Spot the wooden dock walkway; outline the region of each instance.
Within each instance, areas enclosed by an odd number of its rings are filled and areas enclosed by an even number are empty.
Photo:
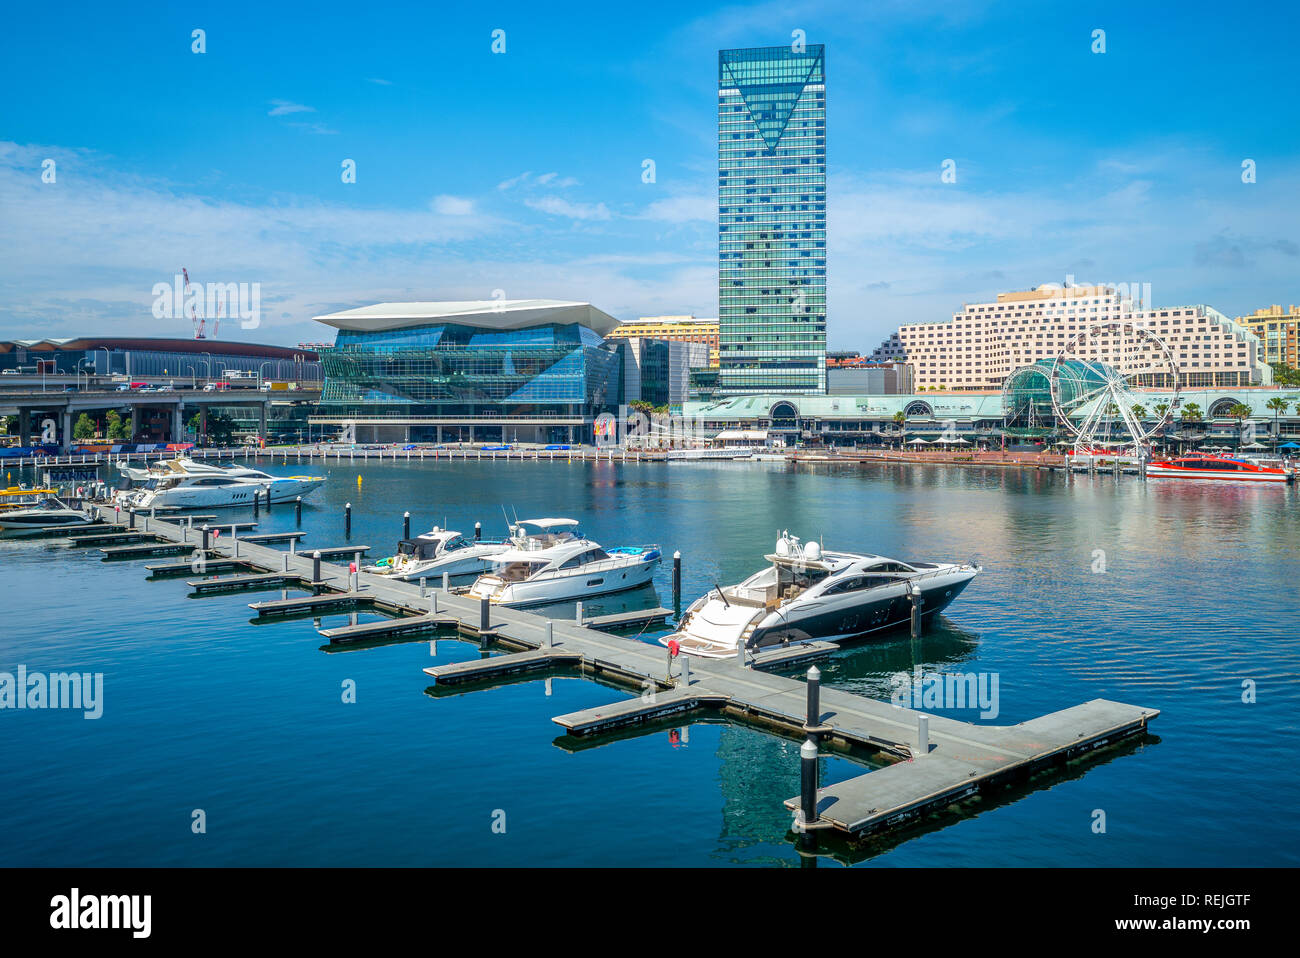
[[[821,688],[819,715],[807,716],[808,685],[803,681],[765,670],[793,666],[836,651],[833,642],[775,650],[752,656],[746,666],[733,659],[689,659],[689,678],[683,681],[681,659],[669,661],[667,650],[656,644],[611,634],[572,621],[548,619],[532,612],[492,606],[485,639],[510,653],[424,669],[438,685],[503,682],[512,676],[567,666],[637,692],[632,698],[553,718],[571,736],[587,736],[704,708],[794,737],[813,736],[831,746],[884,752],[901,762],[819,789],[813,830],[830,828],[852,837],[897,827],[931,811],[1145,732],[1158,710],[1098,699],[1012,726],[975,725],[830,688]],[[259,615],[350,608],[362,605],[394,611],[399,618],[321,631],[332,643],[369,641],[438,628],[456,628],[461,634],[478,635],[481,609],[477,599],[433,589],[422,597],[419,585],[363,572],[356,575],[357,591],[346,567],[322,562],[319,582],[314,582],[311,552],[288,553],[240,539],[238,566],[250,574],[293,576],[321,594],[252,604]],[[230,561],[236,545],[225,535],[211,543],[205,568]],[[154,518],[150,530],[194,550],[194,533],[185,543],[180,525]],[[346,558],[366,547],[345,546],[327,551]],[[148,567],[155,572],[182,564]],[[798,769],[791,767],[791,782],[798,781]],[[99,507],[107,519],[113,510]]]

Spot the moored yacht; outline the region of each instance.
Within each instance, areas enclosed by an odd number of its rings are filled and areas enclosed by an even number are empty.
[[[45,497],[34,503],[0,511],[0,529],[13,530],[30,529],[40,529],[45,527],[86,525],[93,521],[91,516],[70,506],[57,497],[52,495]]]
[[[166,467],[165,471],[150,470],[150,476],[140,487],[119,493],[117,499],[122,505],[142,509],[169,509],[214,508],[251,505],[255,496],[263,503],[269,490],[272,502],[285,502],[307,497],[325,482],[324,477],[314,476],[277,477],[265,472],[238,467],[234,472],[216,467],[194,463],[190,460],[176,459],[157,464]]]
[[[492,558],[512,548],[513,543],[509,541],[487,541],[467,539],[458,531],[443,529],[435,526],[431,531],[412,539],[400,540],[397,554],[362,569],[367,572],[386,575],[406,581],[417,580],[422,577],[439,578],[445,573],[452,576],[480,573],[490,568]]]
[[[583,599],[639,587],[650,581],[662,557],[659,547],[652,545],[606,549],[579,533],[577,520],[564,518],[544,518],[517,522],[509,549],[492,557],[492,572],[479,577],[469,591],[471,596],[488,598],[494,605],[519,606]]]
[[[818,542],[804,543],[784,532],[777,541],[774,553],[765,557],[769,565],[738,584],[710,591],[690,605],[675,633],[660,638],[661,645],[676,640],[683,652],[704,657],[724,658],[735,656],[740,645],[755,651],[778,646],[816,641],[846,641],[902,625],[911,619],[912,588],[919,588],[922,619],[943,611],[981,570],[971,563],[904,562],[879,555],[822,550]]]

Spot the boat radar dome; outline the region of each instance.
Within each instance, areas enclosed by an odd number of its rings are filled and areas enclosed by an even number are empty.
[[[821,550],[818,542],[814,541],[810,541],[805,548],[805,557],[809,560],[815,561],[820,559],[821,555]]]
[[[783,536],[777,540],[775,548],[775,554],[782,557],[790,555],[790,547],[788,539]]]

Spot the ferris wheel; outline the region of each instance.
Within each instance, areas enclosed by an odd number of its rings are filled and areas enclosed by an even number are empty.
[[[1179,367],[1171,349],[1149,329],[1124,320],[1093,325],[1077,334],[1054,359],[1049,376],[1052,407],[1057,421],[1073,434],[1076,454],[1087,454],[1098,448],[1113,449],[1132,446],[1135,452],[1145,451],[1152,437],[1172,421],[1179,404]],[[1163,412],[1144,407],[1142,390],[1162,388],[1172,397]]]

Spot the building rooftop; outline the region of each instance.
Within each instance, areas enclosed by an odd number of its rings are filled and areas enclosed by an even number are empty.
[[[618,320],[588,303],[537,299],[499,300],[383,303],[313,317],[317,321],[344,331],[378,332],[447,323],[505,331],[552,324],[581,324],[604,336],[619,325]]]

